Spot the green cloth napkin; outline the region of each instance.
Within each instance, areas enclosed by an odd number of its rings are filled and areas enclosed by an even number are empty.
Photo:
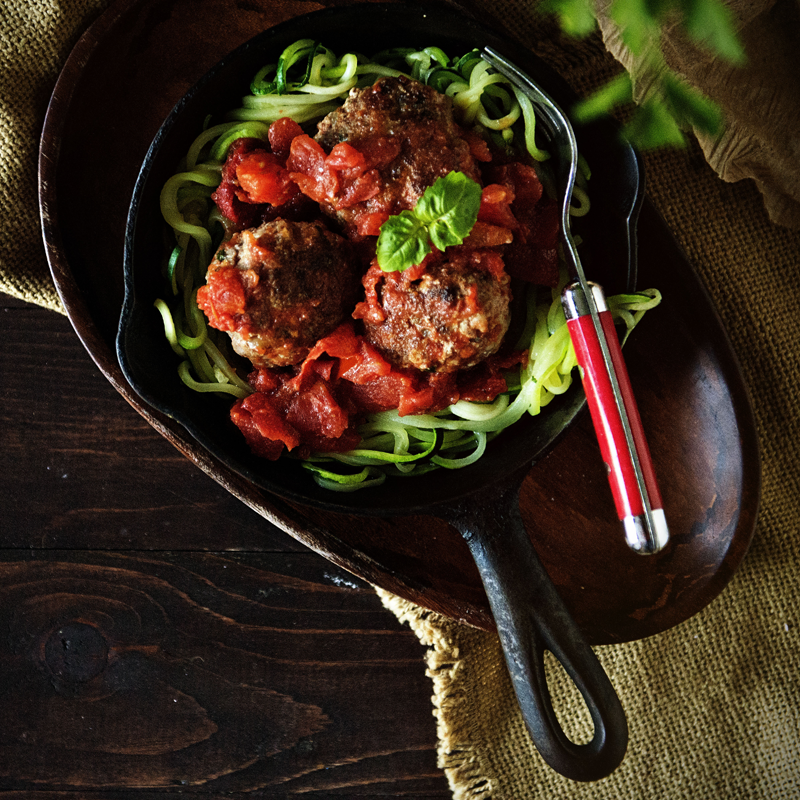
[[[800,614],[797,601],[800,594],[800,490],[797,467],[800,456],[800,316],[797,312],[800,232],[771,223],[754,180],[726,183],[712,170],[698,145],[683,151],[652,154],[646,158],[649,196],[681,243],[714,298],[740,358],[752,396],[763,453],[763,497],[759,523],[749,555],[725,592],[704,611],[678,627],[640,642],[597,648],[597,652],[619,693],[631,724],[631,741],[625,761],[612,776],[592,784],[574,784],[548,769],[533,749],[522,724],[495,636],[448,620],[379,590],[383,602],[428,647],[427,666],[433,686],[440,759],[456,800],[588,799],[787,800],[800,797]],[[0,110],[0,290],[57,311],[62,309],[48,273],[38,222],[36,179],[38,139],[50,91],[76,37],[105,6],[105,0],[6,0],[0,12],[0,47],[3,89]],[[523,0],[502,0],[485,5],[516,35],[566,76],[577,90],[584,93],[619,68],[598,35],[580,43],[560,40]],[[587,732],[586,715],[573,688],[554,667],[551,680],[562,720],[579,736]],[[781,204],[773,203],[757,154],[725,176],[754,175],[777,219],[798,200],[800,186],[781,177]],[[750,137],[765,151],[776,152],[771,136],[799,155],[797,132],[762,123]],[[783,0],[763,12],[775,21],[797,20],[797,3]],[[797,49],[783,54],[794,59],[792,75],[799,76]],[[756,113],[768,117],[769,103]]]

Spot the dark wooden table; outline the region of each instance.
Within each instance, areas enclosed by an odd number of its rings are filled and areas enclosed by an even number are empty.
[[[446,779],[436,765],[435,723],[422,645],[382,605],[370,587],[304,547],[233,498],[168,444],[120,397],[94,365],[64,316],[0,295],[0,400],[0,548],[0,797],[48,797],[141,798],[189,793],[235,797],[259,789],[258,797],[449,797]]]

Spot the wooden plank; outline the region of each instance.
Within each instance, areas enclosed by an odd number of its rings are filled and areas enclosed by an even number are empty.
[[[301,551],[302,546],[230,495],[170,445],[122,399],[92,363],[65,317],[31,307],[7,308],[0,317],[0,333],[5,344],[0,350],[0,381],[3,446],[0,450],[0,512],[4,521],[3,547],[60,547],[134,549],[243,549],[253,551]]]
[[[3,399],[0,424],[0,625],[7,634],[0,638],[0,797],[47,800],[91,792],[94,798],[169,797],[191,791],[206,797],[236,797],[257,790],[260,797],[449,797],[446,780],[436,765],[436,735],[422,645],[383,608],[371,587],[312,552],[241,504],[174,450],[120,398],[95,367],[64,317],[0,297],[0,395]]]

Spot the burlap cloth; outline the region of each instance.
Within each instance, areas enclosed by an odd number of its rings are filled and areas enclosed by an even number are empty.
[[[800,318],[797,287],[800,262],[800,119],[800,7],[795,0],[736,2],[735,9],[748,48],[749,66],[735,71],[707,59],[670,32],[667,43],[669,62],[719,99],[729,116],[729,129],[720,139],[647,156],[648,193],[705,281],[728,328],[752,394],[763,456],[763,495],[759,522],[749,556],[727,589],[708,608],[680,626],[644,641],[598,648],[598,654],[619,693],[631,723],[630,747],[624,763],[611,777],[593,784],[573,784],[545,767],[524,732],[494,635],[456,624],[378,590],[385,605],[412,628],[426,646],[439,739],[439,756],[456,798],[519,800],[526,798],[732,798],[800,798],[799,590],[800,490],[797,465],[800,454]],[[36,166],[38,137],[52,85],[77,36],[106,4],[106,0],[5,0],[0,9],[2,72],[0,107],[0,288],[16,297],[60,311],[61,307],[49,277],[38,225]],[[559,40],[524,0],[501,0],[490,8],[583,93],[619,68],[599,34],[582,43]],[[555,672],[553,689],[567,725],[580,732],[586,725],[574,689]],[[620,47],[613,25],[602,20],[608,47],[636,73],[637,66]],[[647,92],[647,75],[640,77],[637,92]]]

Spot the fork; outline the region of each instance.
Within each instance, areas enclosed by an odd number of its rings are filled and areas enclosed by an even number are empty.
[[[562,301],[572,342],[574,346],[591,415],[603,458],[608,470],[610,484],[618,516],[623,526],[627,545],[638,554],[653,554],[664,548],[670,537],[651,457],[620,345],[602,287],[587,280],[571,230],[570,209],[578,167],[578,147],[574,129],[563,111],[532,79],[492,48],[486,47],[481,52],[482,58],[530,100],[555,156],[561,220],[560,231],[567,268],[572,279],[563,290]]]

